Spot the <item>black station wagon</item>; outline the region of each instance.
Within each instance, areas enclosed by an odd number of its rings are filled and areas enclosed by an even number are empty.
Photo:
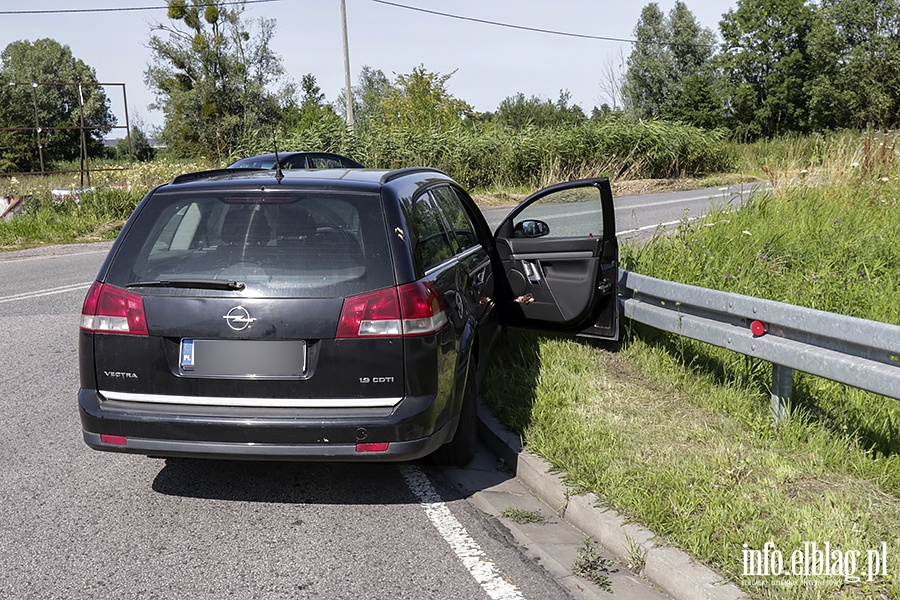
[[[567,182],[539,191],[515,208],[492,236],[480,211],[467,193],[446,174],[426,167],[390,171],[343,169],[313,171],[223,170],[183,175],[147,194],[121,231],[84,301],[79,339],[80,371],[79,407],[85,442],[94,449],[156,456],[310,460],[408,460],[431,454],[442,463],[465,464],[475,453],[477,381],[501,324],[616,338],[618,331],[617,256],[612,195],[607,178]]]

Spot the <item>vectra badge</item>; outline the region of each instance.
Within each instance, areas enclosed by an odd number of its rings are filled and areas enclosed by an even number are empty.
[[[251,318],[248,311],[243,306],[239,306],[231,309],[227,314],[223,316],[230,328],[236,331],[241,331],[249,327],[257,318]]]

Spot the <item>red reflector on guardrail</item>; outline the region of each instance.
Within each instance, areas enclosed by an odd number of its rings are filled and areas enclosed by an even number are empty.
[[[756,320],[751,323],[750,328],[752,333],[755,337],[759,337],[766,334],[767,330],[765,324],[758,320]]]

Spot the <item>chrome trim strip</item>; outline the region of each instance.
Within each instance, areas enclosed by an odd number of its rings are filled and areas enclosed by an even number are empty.
[[[444,269],[448,267],[452,264],[456,264],[460,261],[457,256],[452,256],[437,264],[429,268],[424,272],[424,276],[427,277],[436,272]]]
[[[595,253],[588,251],[564,251],[562,252],[528,253],[512,254],[511,258],[514,260],[577,260],[593,258]]]
[[[99,394],[108,400],[145,403],[189,405],[276,408],[365,408],[395,407],[403,398],[369,398],[335,399],[270,398],[185,396],[104,391],[100,389]]]
[[[450,257],[426,270],[424,274],[427,278],[431,274],[448,266],[452,263],[458,263],[471,255],[476,253],[479,250],[483,250],[482,245],[475,245],[455,255]]]
[[[480,250],[483,250],[483,247],[479,244],[477,244],[463,251],[456,255],[459,261],[460,260],[467,258],[471,255],[476,253]]]

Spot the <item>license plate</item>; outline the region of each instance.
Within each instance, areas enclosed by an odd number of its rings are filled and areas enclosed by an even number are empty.
[[[204,340],[182,339],[180,349],[180,366],[183,374],[198,376],[243,377],[249,378],[258,377],[299,377],[305,375],[307,354],[305,341],[295,340],[276,340],[272,341],[250,340]]]

